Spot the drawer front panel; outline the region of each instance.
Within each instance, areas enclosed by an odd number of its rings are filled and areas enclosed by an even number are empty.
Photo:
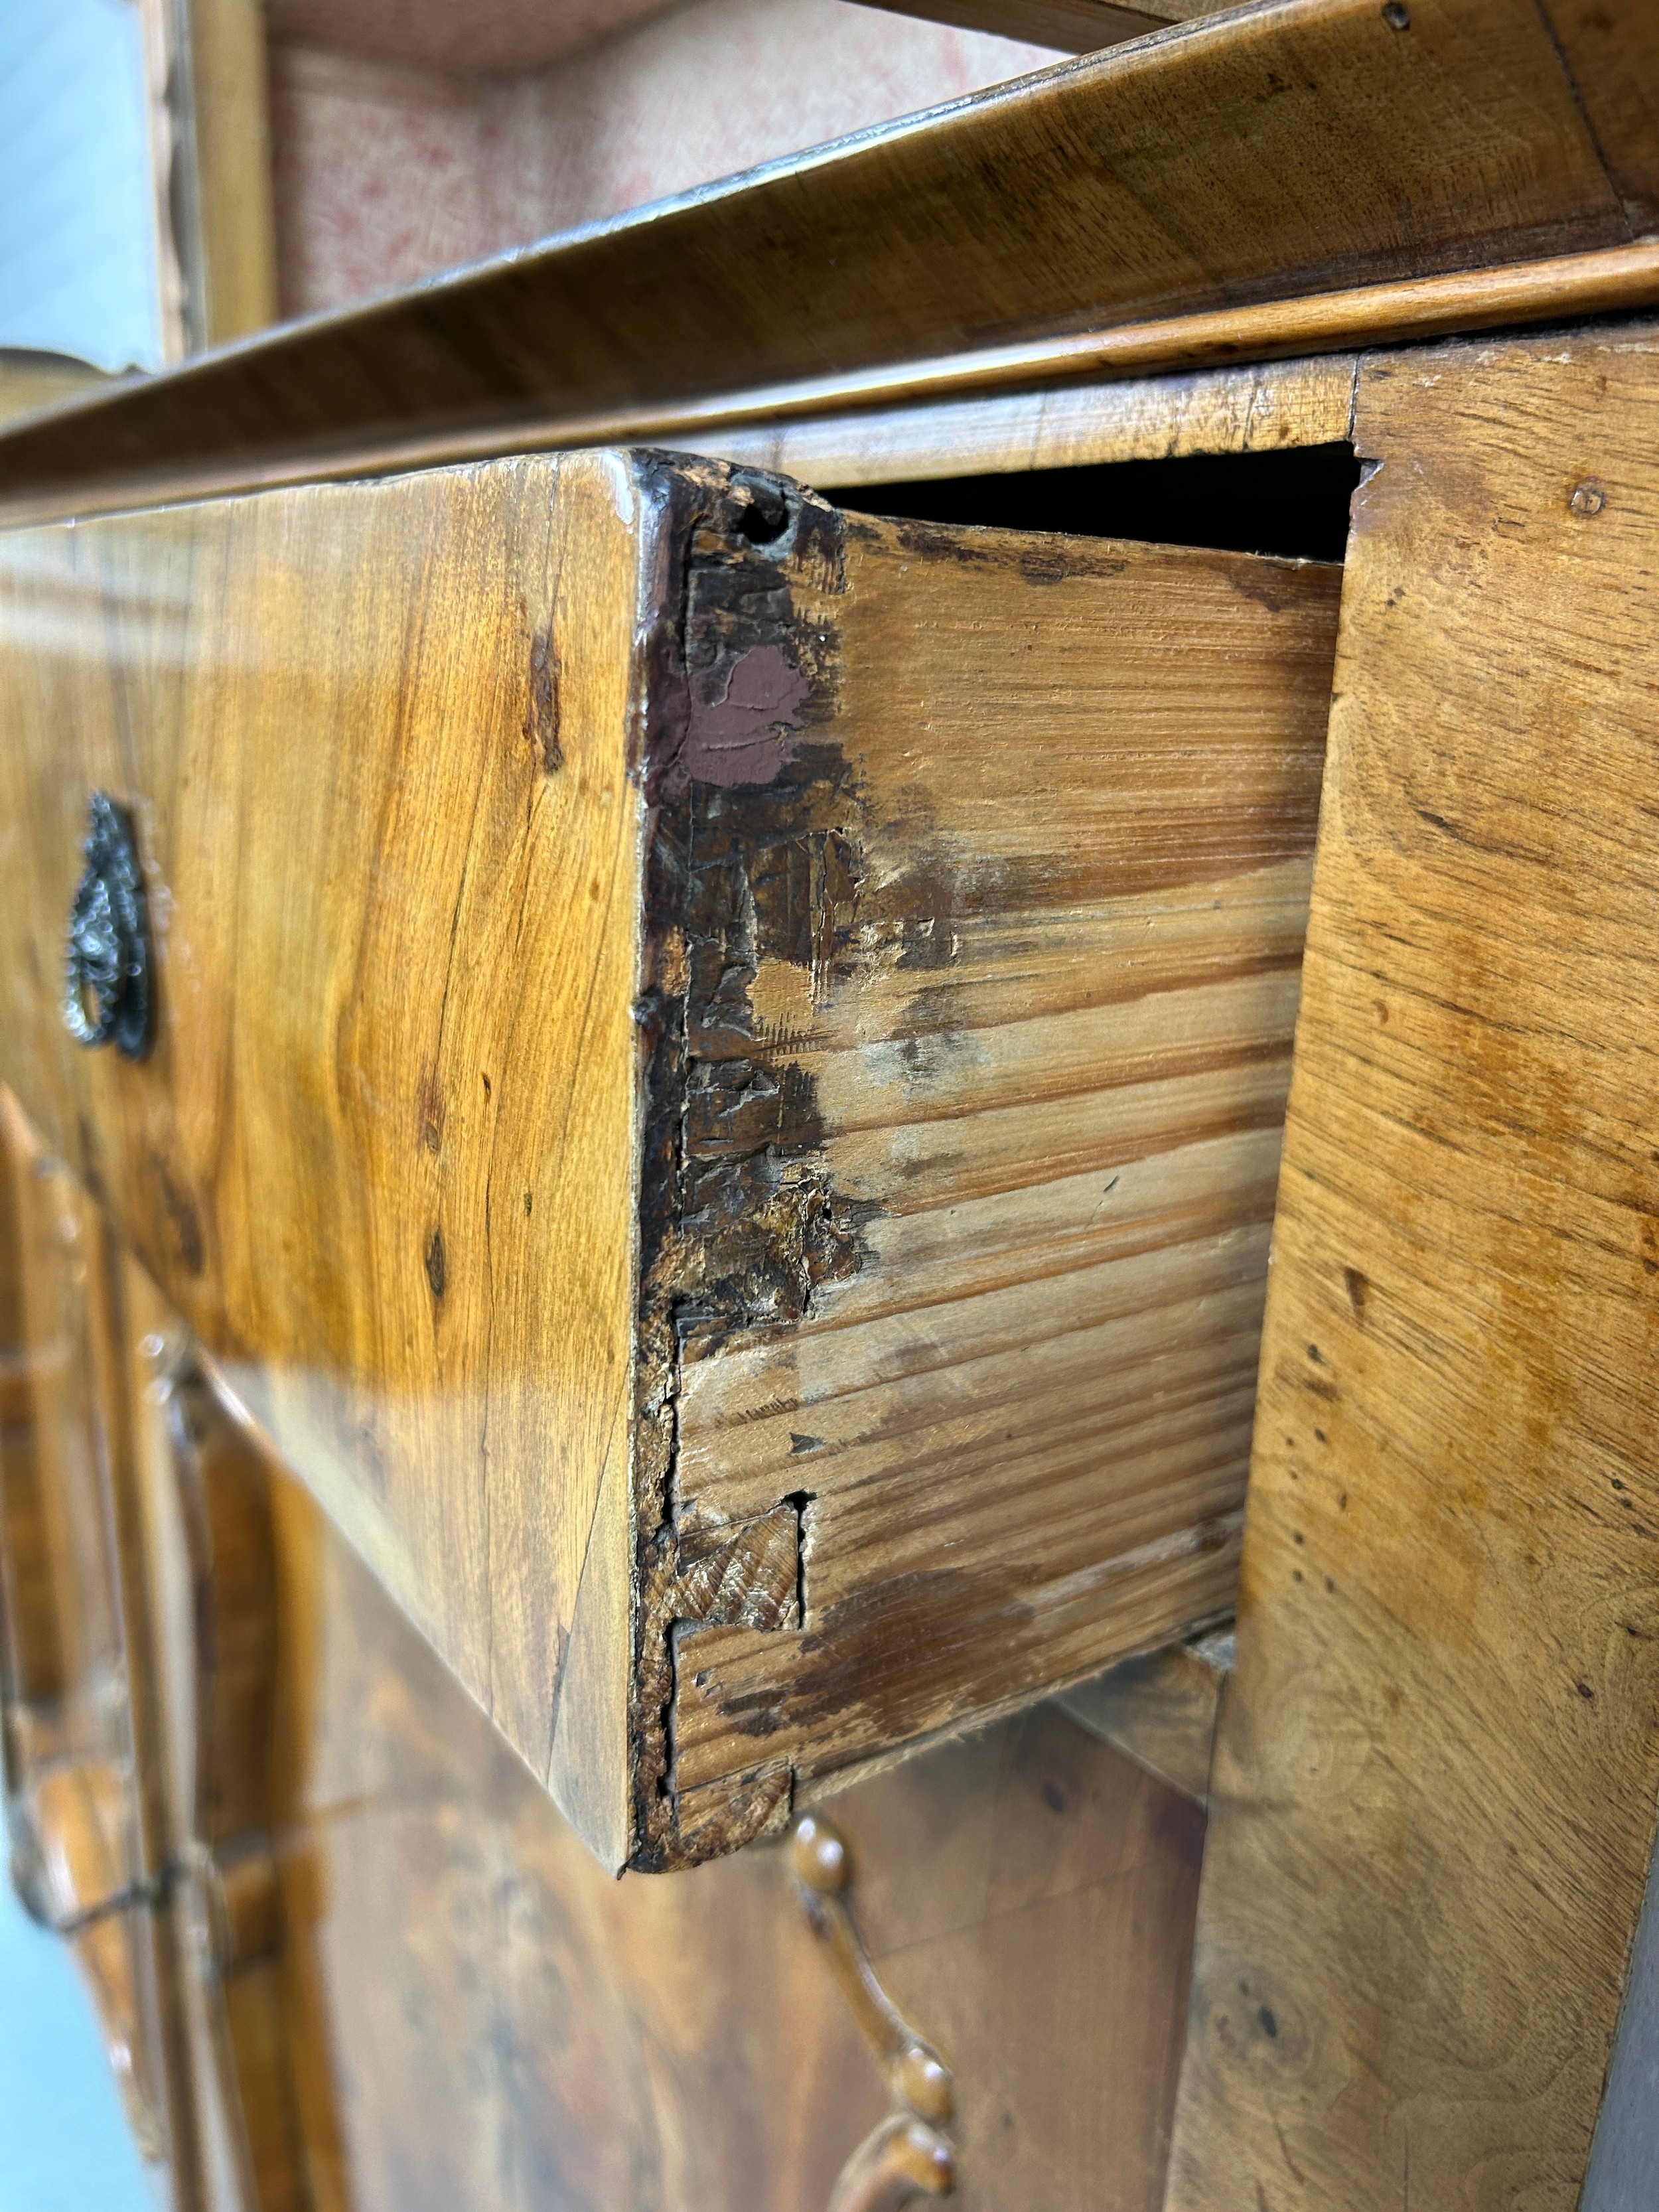
[[[477,1696],[546,1770],[555,1683],[607,1453],[620,1462],[628,1409],[618,1313],[629,1299],[632,1133],[626,1116],[586,1113],[589,1092],[632,1084],[637,810],[624,772],[635,592],[631,478],[602,459],[563,465],[541,461],[238,500],[18,535],[0,543],[0,675],[8,730],[0,757],[0,1070],[47,1141],[74,1164],[204,1342],[230,1385]],[[89,794],[106,789],[131,812],[147,890],[158,973],[154,1048],[142,1062],[72,1042],[59,1017],[66,923],[81,872]],[[555,621],[582,640],[556,685]]]

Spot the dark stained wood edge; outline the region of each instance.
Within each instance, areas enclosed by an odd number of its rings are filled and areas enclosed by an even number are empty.
[[[1184,25],[343,313],[316,318],[22,424],[0,441],[0,500],[13,503],[120,478],[131,493],[180,468],[236,474],[397,447],[400,466],[470,448],[677,434],[710,407],[722,417],[1024,379],[1343,345],[1387,334],[1390,286],[1629,245],[1630,231],[1556,51],[1529,0],[1417,0],[1406,33],[1390,27],[1372,0],[1277,0],[1262,9]],[[1342,327],[1320,334],[1235,319],[1276,301],[1346,296]],[[1441,328],[1471,325],[1482,303],[1469,295],[1440,301]],[[1511,298],[1494,319],[1551,313],[1551,305]],[[1553,308],[1582,314],[1632,302],[1604,295]],[[1353,306],[1362,283],[1372,300],[1367,320]]]
[[[1152,0],[1146,7],[1114,5],[1114,0],[860,0],[860,4],[1045,46],[1059,52],[1079,53],[1093,52],[1156,32],[1189,11]]]
[[[630,1698],[633,1867],[652,1872],[696,1863],[781,1827],[793,1805],[793,1772],[782,1761],[690,1801],[674,1788],[672,1741],[677,1632],[681,1625],[798,1626],[799,1515],[791,1504],[693,1545],[678,1528],[674,1480],[680,1372],[689,1340],[705,1348],[732,1331],[798,1321],[818,1281],[857,1265],[857,1222],[811,1164],[820,1138],[811,1078],[802,1069],[754,1067],[745,979],[762,954],[786,957],[789,915],[752,871],[756,850],[773,860],[811,837],[820,800],[848,772],[828,744],[726,738],[720,714],[739,665],[770,668],[782,684],[779,714],[803,732],[833,715],[836,637],[801,619],[795,592],[832,593],[842,585],[840,513],[784,478],[721,463],[650,453],[638,457],[650,514],[644,605],[678,614],[641,625],[645,720],[638,765],[651,815],[645,889],[643,981],[636,1012],[644,1062],[633,1471],[635,1518]]]

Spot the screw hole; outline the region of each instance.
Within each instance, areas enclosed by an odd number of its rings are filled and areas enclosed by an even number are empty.
[[[790,519],[790,504],[780,488],[762,480],[739,478],[733,487],[744,503],[735,521],[736,532],[757,548],[774,544],[787,530]]]

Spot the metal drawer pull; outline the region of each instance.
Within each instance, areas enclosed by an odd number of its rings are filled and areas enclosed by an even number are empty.
[[[106,793],[97,790],[90,797],[88,831],[83,847],[85,867],[72,902],[68,931],[63,1019],[71,1036],[90,1048],[112,1042],[125,1057],[142,1059],[151,1043],[154,965],[144,889],[130,815]]]

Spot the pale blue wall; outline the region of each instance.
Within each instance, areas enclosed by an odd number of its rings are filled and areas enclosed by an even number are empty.
[[[1620,2021],[1579,2212],[1653,2212],[1659,2201],[1659,1858],[1656,1855],[1635,1945]]]
[[[127,0],[0,0],[0,345],[72,354],[108,368],[160,362],[154,235],[138,22]],[[0,2212],[155,2212],[156,2198],[134,2146],[104,2052],[90,2002],[65,1944],[27,1920],[6,1873],[3,1826],[0,1826]]]
[[[0,2212],[156,2212],[156,2197],[137,2153],[102,2048],[90,2004],[64,1942],[32,1923],[19,1905],[3,1863],[5,1831],[0,1826]]]
[[[139,24],[131,0],[0,0],[0,345],[72,354],[106,368],[160,365],[155,235]]]

